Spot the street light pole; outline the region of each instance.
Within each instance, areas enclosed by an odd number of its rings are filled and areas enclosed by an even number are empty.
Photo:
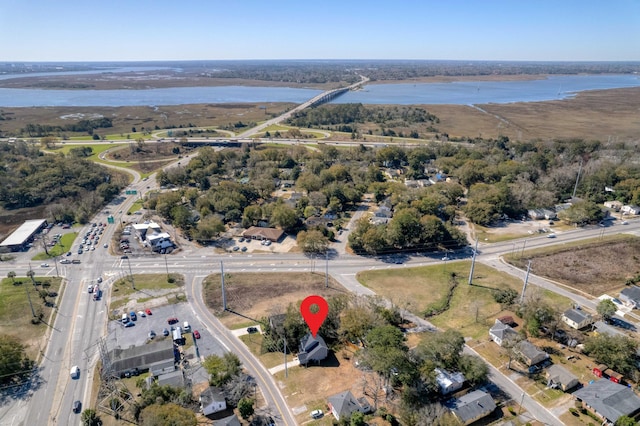
[[[169,280],[169,273],[167,260],[166,251],[165,252],[164,257],[166,269],[167,276],[167,280]]]

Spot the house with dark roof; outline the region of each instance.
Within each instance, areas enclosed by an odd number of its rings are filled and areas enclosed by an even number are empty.
[[[528,366],[530,367],[541,363],[549,359],[549,355],[545,352],[541,350],[527,340],[522,340],[514,347],[514,351],[520,360]]]
[[[306,365],[310,362],[320,363],[323,360],[328,356],[328,348],[322,337],[318,333],[314,338],[310,332],[301,339],[298,355],[298,359],[301,365]]]
[[[354,412],[358,411],[366,414],[370,412],[371,408],[365,397],[356,399],[354,395],[348,390],[328,397],[328,405],[331,412],[338,422],[342,419],[349,418]]]
[[[436,378],[436,382],[439,387],[442,394],[445,395],[460,389],[463,385],[465,381],[464,375],[460,372],[449,372],[443,369],[435,368]]]
[[[490,395],[480,390],[475,390],[464,395],[459,398],[450,400],[445,403],[445,405],[463,425],[468,425],[476,421],[489,415],[494,411],[496,407],[495,403]]]
[[[548,382],[548,386],[552,385],[556,386],[565,392],[568,390],[573,388],[579,384],[578,378],[562,366],[555,364],[553,364],[546,369],[545,375]]]
[[[582,388],[573,393],[573,397],[582,402],[585,408],[589,410],[606,422],[613,424],[619,417],[626,416],[633,417],[640,413],[640,398],[635,394],[631,388],[613,382],[605,379],[601,379]]]
[[[208,416],[221,412],[227,409],[226,400],[220,389],[210,386],[201,393],[199,397],[200,406],[202,411],[203,415]]]
[[[174,346],[172,341],[166,340],[138,346],[132,346],[127,349],[116,348],[109,352],[109,356],[114,374],[119,375],[125,372],[136,369],[141,370],[148,370],[150,366],[159,362],[168,363],[175,360]]]
[[[518,334],[513,328],[508,325],[503,323],[498,319],[496,319],[495,323],[489,331],[489,335],[490,339],[500,346],[503,346],[507,341],[517,339]]]
[[[635,309],[640,308],[640,287],[633,285],[628,287],[627,287],[620,292],[618,299],[626,305],[631,307]]]
[[[185,388],[187,384],[183,371],[183,370],[179,369],[172,372],[162,374],[158,376],[157,381],[158,385],[163,386],[168,385],[174,387]]]
[[[572,308],[564,312],[560,319],[570,327],[578,330],[586,327],[592,324],[593,320],[592,316],[581,309]]]

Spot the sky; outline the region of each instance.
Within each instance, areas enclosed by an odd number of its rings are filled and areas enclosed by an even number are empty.
[[[397,0],[393,1],[333,0],[312,1],[304,0],[170,0],[0,0],[0,61],[112,61],[254,59],[400,59],[536,61],[640,61],[640,0]]]

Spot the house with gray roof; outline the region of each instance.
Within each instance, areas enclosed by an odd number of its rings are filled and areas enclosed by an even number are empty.
[[[328,405],[331,412],[336,419],[337,420],[348,418],[355,412],[359,411],[365,414],[371,412],[371,408],[365,397],[356,399],[354,395],[348,390],[328,397]]]
[[[562,314],[561,320],[570,327],[578,330],[588,326],[592,324],[593,320],[592,316],[581,309],[577,309],[573,308],[566,311]]]
[[[489,415],[494,411],[496,407],[495,403],[490,395],[480,390],[476,390],[460,397],[446,402],[445,405],[463,425],[468,425],[476,421]]]
[[[629,387],[615,383],[609,380],[601,379],[580,389],[573,393],[574,398],[582,402],[586,409],[588,409],[606,422],[613,424],[619,417],[626,416],[633,417],[640,412],[640,399]]]
[[[241,426],[241,424],[239,420],[235,414],[232,415],[213,422],[214,426]]]
[[[158,376],[157,381],[158,385],[163,386],[168,385],[173,387],[182,388],[186,388],[187,382],[184,375],[183,370],[179,369],[172,372],[162,374]]]
[[[298,355],[298,359],[301,365],[306,365],[310,362],[320,363],[323,360],[328,356],[328,348],[323,338],[318,333],[314,338],[310,332],[301,339]]]
[[[495,324],[490,328],[489,333],[490,339],[500,346],[503,346],[506,342],[510,340],[514,340],[518,337],[518,333],[510,326],[501,322],[499,319],[496,319]]]
[[[626,305],[630,306],[635,309],[640,308],[640,287],[633,285],[628,287],[627,287],[620,292],[618,299]]]
[[[541,350],[527,340],[523,340],[516,344],[514,350],[516,354],[523,363],[530,367],[541,363],[549,359],[549,355],[545,352]]]
[[[573,388],[579,384],[578,378],[566,369],[559,365],[553,364],[546,369],[545,375],[548,381],[548,386],[555,385],[563,391],[567,392],[566,391]]]

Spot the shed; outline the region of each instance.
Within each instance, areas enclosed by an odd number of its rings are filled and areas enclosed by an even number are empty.
[[[611,369],[607,369],[603,371],[603,377],[607,378],[611,381],[615,383],[622,383],[623,381],[623,375]]]
[[[593,374],[598,377],[602,377],[605,370],[609,367],[605,366],[607,365],[601,364],[592,369]]]

